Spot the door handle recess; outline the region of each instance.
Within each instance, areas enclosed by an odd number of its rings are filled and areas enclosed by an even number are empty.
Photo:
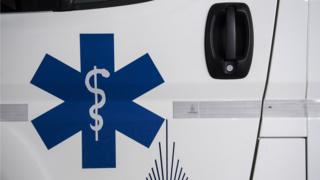
[[[220,4],[215,4],[210,8],[207,20],[205,34],[205,51],[207,66],[210,76],[216,79],[238,79],[246,77],[250,69],[253,51],[253,28],[250,10],[246,4],[242,3],[218,3]]]
[[[226,10],[226,47],[225,46],[226,52],[225,51],[226,58],[227,60],[231,60],[236,58],[236,30],[235,9],[232,7],[228,7]]]

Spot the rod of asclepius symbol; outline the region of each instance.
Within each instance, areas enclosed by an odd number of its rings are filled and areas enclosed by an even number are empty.
[[[88,72],[85,78],[85,84],[88,90],[89,91],[94,94],[95,104],[90,107],[89,112],[90,116],[94,121],[94,125],[90,124],[91,129],[95,132],[95,141],[99,141],[99,131],[102,129],[103,125],[103,119],[101,115],[100,116],[98,110],[103,107],[106,101],[106,97],[105,92],[101,89],[98,88],[98,84],[97,77],[98,74],[107,79],[110,75],[109,71],[105,69],[98,69],[95,65],[92,70]],[[93,83],[94,81],[93,87],[91,86],[90,81],[91,77],[95,78],[94,79]],[[99,96],[101,97],[100,102],[99,100]]]

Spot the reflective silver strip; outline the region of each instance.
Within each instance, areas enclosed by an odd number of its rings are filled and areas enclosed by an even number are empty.
[[[308,101],[307,105],[308,113],[308,117],[320,117],[320,101]]]
[[[260,112],[261,102],[259,101],[173,101],[173,118],[255,118],[260,116]],[[264,117],[320,117],[320,101],[289,100],[270,100],[264,102]],[[9,122],[28,121],[28,104],[0,104],[0,122]]]
[[[180,101],[178,102],[173,102],[173,118],[199,118],[199,102],[195,102],[189,101],[190,102],[184,101]]]
[[[260,116],[261,101],[174,101],[173,104],[173,118],[255,118]],[[288,117],[286,118],[295,117],[320,117],[320,101],[291,100],[269,100],[264,102],[264,117]]]
[[[200,102],[199,108],[200,110],[200,117],[203,118],[209,118],[213,117],[218,118],[240,118],[244,117],[253,118],[258,117],[260,116],[261,102],[255,101],[235,101],[231,102],[227,101],[221,101],[219,102]]]
[[[254,117],[260,117],[261,102],[255,101],[202,101],[198,102],[184,101],[174,101],[173,104],[173,117],[176,118],[231,118]]]
[[[28,104],[0,104],[0,122],[13,122],[28,121]]]
[[[263,116],[266,117],[289,117],[287,118],[294,117],[307,117],[306,110],[306,105],[305,100],[269,100],[264,102],[264,112]]]

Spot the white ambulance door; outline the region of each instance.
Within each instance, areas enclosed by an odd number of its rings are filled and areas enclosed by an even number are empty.
[[[269,77],[263,109],[262,122],[261,122],[255,168],[254,179],[261,180],[273,179],[276,180],[302,180],[307,179],[307,140],[308,136],[307,119],[307,103],[306,99],[307,93],[307,81],[308,23],[309,2],[301,0],[281,0],[279,6],[276,30]]]
[[[243,0],[238,3],[225,1],[157,0],[134,4],[130,1],[122,0],[126,6],[117,6],[116,0],[102,5],[111,7],[98,8],[87,1],[80,0],[65,6],[64,12],[55,11],[8,13],[1,13],[1,178],[9,180],[24,179],[40,180],[71,179],[83,180],[88,179],[110,179],[114,180],[135,179],[189,179],[249,180],[254,162],[262,100],[264,92],[273,40],[275,19],[278,4],[276,0]]]
[[[308,112],[308,124],[307,144],[308,172],[308,176],[309,180],[317,180],[320,176],[319,168],[320,158],[319,154],[320,148],[320,141],[319,137],[320,127],[320,118],[319,114],[320,110],[319,102],[320,96],[319,90],[320,86],[319,72],[317,68],[320,64],[319,63],[318,50],[319,52],[319,45],[320,35],[319,37],[320,24],[318,19],[320,15],[319,11],[320,5],[320,1],[309,1],[309,24],[308,59],[308,88],[307,92]]]

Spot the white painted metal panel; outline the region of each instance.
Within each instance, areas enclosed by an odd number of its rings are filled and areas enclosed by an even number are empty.
[[[281,139],[281,138],[265,138],[261,139],[259,151],[259,155],[257,161],[256,171],[255,173],[254,180],[306,180],[306,176],[305,145],[305,139],[301,138],[296,139],[294,138]]]
[[[304,100],[306,94],[307,44],[308,5],[308,1],[302,0],[281,0],[280,2],[276,33],[272,60],[266,97],[266,101],[271,100]],[[261,132],[261,136],[267,137],[278,136],[286,137],[291,136],[296,136],[305,137],[307,134],[307,120],[306,116],[293,118],[289,117],[285,118],[281,117],[264,117],[263,120]],[[272,106],[265,105],[264,109],[271,111],[273,111]],[[283,107],[284,110],[287,107]]]
[[[192,179],[208,179],[212,177],[223,180],[247,180],[249,177],[258,127],[259,117],[249,118],[242,118],[236,117],[229,119],[222,118],[194,119],[187,120],[173,119],[172,101],[206,101],[251,100],[261,102],[266,77],[271,45],[276,4],[276,0],[243,0],[250,8],[253,20],[254,36],[254,53],[250,72],[246,78],[239,80],[217,80],[210,77],[205,63],[204,50],[204,32],[206,19],[209,8],[218,1],[205,0],[201,1],[187,0],[156,0],[151,2],[129,6],[91,10],[64,12],[53,12],[9,14],[1,15],[1,92],[2,103],[27,103],[29,108],[28,117],[30,121],[50,109],[61,103],[61,100],[30,84],[30,82],[42,59],[46,53],[50,54],[76,70],[80,70],[79,39],[79,33],[114,33],[115,47],[115,69],[118,70],[143,54],[149,53],[166,83],[136,99],[135,102],[160,115],[169,119],[172,139],[176,141],[180,160]],[[22,175],[27,179],[39,180],[48,179],[75,179],[79,180],[92,179],[132,180],[145,179],[146,175],[154,164],[154,159],[158,157],[158,141],[164,142],[164,131],[163,126],[149,149],[138,144],[121,133],[117,133],[117,169],[81,169],[81,132],[48,151],[30,122],[20,123],[1,122],[2,138],[6,144],[3,148],[2,155],[7,157],[0,163],[7,164],[11,167],[12,163],[23,160],[18,155],[25,151],[26,160],[36,158],[37,163],[41,164],[41,178],[33,175],[37,166],[28,166],[26,171],[24,166],[18,166],[14,169],[10,168],[2,171],[5,177],[16,177],[15,172],[26,172]]]
[[[308,57],[308,89],[307,96],[309,100],[319,102],[320,98],[320,77],[319,73],[320,61],[319,55],[320,39],[319,31],[320,33],[320,23],[319,19],[320,15],[320,0],[309,0],[309,41],[308,48],[309,46]],[[309,172],[308,170],[309,180],[318,180],[320,177],[320,131],[320,119],[319,117],[320,107],[316,105],[310,104],[308,107],[309,111],[308,132],[308,163]]]

